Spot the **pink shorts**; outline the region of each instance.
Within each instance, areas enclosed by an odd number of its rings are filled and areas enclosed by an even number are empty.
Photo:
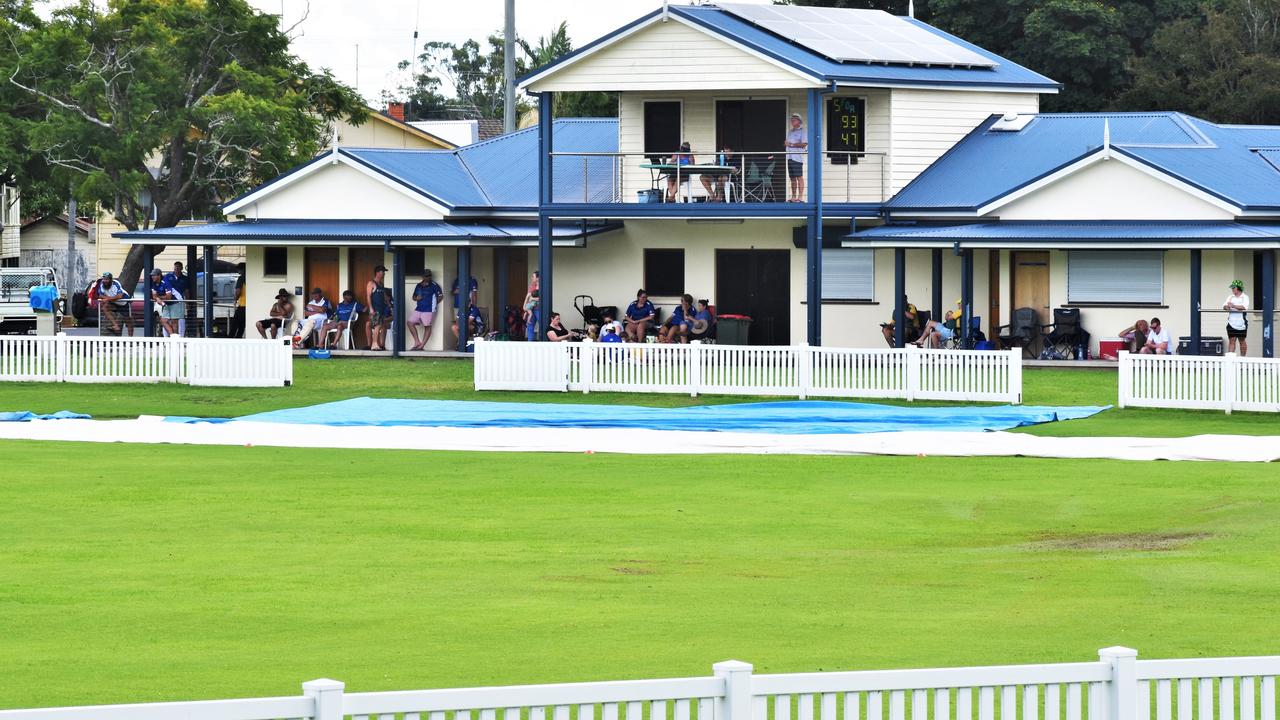
[[[422,312],[414,310],[410,314],[408,321],[409,324],[417,324],[425,326],[429,326],[433,324],[434,312]]]

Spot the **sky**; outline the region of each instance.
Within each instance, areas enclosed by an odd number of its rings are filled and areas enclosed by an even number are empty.
[[[282,14],[285,28],[301,21],[293,33],[293,51],[313,68],[328,67],[343,83],[356,87],[375,108],[380,108],[381,92],[399,86],[406,76],[395,69],[398,62],[411,57],[415,24],[419,32],[418,46],[433,40],[460,43],[472,38],[481,40],[503,28],[504,0],[290,0],[248,0],[254,6],[270,14]],[[549,34],[562,21],[567,21],[573,46],[578,47],[661,6],[661,0],[515,0],[517,34],[532,41]],[[735,0],[739,2],[766,3],[770,0]],[[676,0],[671,4],[686,4],[689,0]]]

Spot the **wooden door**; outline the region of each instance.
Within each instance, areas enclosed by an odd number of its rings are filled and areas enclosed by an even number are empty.
[[[1012,318],[1012,311],[1024,307],[1029,307],[1034,309],[1041,324],[1047,324],[1053,321],[1049,303],[1049,251],[1022,251],[1011,253],[1011,294],[1012,306],[1008,315]],[[1038,354],[1040,350],[1038,342],[1033,352]]]
[[[528,289],[530,274],[528,267],[528,251],[523,248],[497,248],[493,254],[493,278],[505,278],[505,286],[497,285],[492,309],[494,329],[504,330],[496,326],[503,321],[502,314],[506,305],[521,306]]]
[[[339,280],[338,257],[338,248],[307,248],[305,252],[305,286],[304,291],[308,297],[298,299],[299,311],[309,298],[311,289],[318,287],[322,289],[325,298],[335,305],[341,301],[341,289]]]
[[[375,267],[385,263],[384,251],[380,248],[353,247],[349,249],[349,269],[348,286],[353,292],[358,302],[366,308],[370,307],[369,299],[366,294],[366,285],[372,279]],[[367,312],[361,315],[352,329],[352,338],[353,346],[358,349],[366,349]]]
[[[988,328],[986,332],[988,339],[994,340],[998,334],[997,329],[1002,323],[1002,315],[1000,279],[1000,250],[993,249],[987,251],[989,256],[988,267]]]
[[[718,314],[738,314],[753,318],[749,331],[749,345],[790,345],[790,250],[716,250],[716,310]]]

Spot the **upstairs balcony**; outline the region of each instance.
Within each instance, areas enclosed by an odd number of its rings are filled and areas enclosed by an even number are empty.
[[[811,207],[819,198],[812,197],[809,188],[810,165],[807,154],[799,168],[798,186],[793,183],[798,155],[781,151],[686,154],[674,153],[552,152],[552,203],[543,210],[556,217],[804,217],[812,211]],[[889,197],[890,180],[885,152],[822,152],[820,198],[825,213],[847,211],[853,214],[872,213]]]

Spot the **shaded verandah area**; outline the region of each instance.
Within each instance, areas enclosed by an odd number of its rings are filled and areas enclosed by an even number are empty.
[[[1256,252],[1257,293],[1254,317],[1261,316],[1263,357],[1274,358],[1275,275],[1276,253],[1280,246],[1280,226],[1274,223],[1119,221],[991,221],[961,224],[902,223],[881,226],[847,234],[843,246],[857,248],[889,248],[894,250],[895,344],[900,348],[904,343],[906,249],[931,249],[933,280],[932,311],[937,318],[943,307],[941,289],[943,252],[950,251],[960,256],[962,262],[961,297],[965,319],[972,316],[974,287],[973,278],[973,250],[1150,250],[1154,251],[1187,250],[1189,255],[1188,349],[1191,354],[1200,354],[1203,314],[1216,311],[1216,303],[1204,306],[1202,286],[1203,251],[1208,250],[1251,250]],[[970,322],[961,322],[963,347],[972,347]]]
[[[215,257],[219,245],[234,245],[248,247],[365,248],[380,249],[391,257],[390,278],[394,316],[391,351],[395,357],[405,352],[406,323],[406,250],[417,248],[453,248],[456,253],[458,278],[472,277],[472,250],[478,248],[530,248],[538,245],[538,224],[532,221],[506,220],[449,221],[443,220],[292,220],[251,220],[117,234],[123,241],[156,246],[176,245],[202,249],[206,258]],[[557,224],[551,228],[554,247],[582,247],[590,236],[618,229],[622,224],[603,222]],[[461,303],[456,309],[459,331],[457,350],[464,353],[468,342],[467,307]],[[149,323],[153,309],[149,284],[146,288],[145,314]],[[206,290],[206,308],[212,307],[213,297]],[[145,274],[150,275],[152,258],[148,255]],[[357,300],[367,305],[361,288],[357,293]],[[263,268],[247,268],[247,272],[262,272]],[[436,279],[448,290],[444,277]]]

